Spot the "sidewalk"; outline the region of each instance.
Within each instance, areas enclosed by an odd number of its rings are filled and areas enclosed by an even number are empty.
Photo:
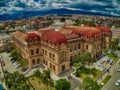
[[[101,81],[105,79],[108,75],[112,75],[111,76],[115,73],[117,68],[119,67],[118,63],[120,62],[120,59],[118,60],[117,61],[114,65],[110,66],[107,66],[107,69],[109,69],[109,71],[107,71],[102,75],[104,76],[100,76],[102,77],[98,79],[97,82],[100,83],[101,83]]]

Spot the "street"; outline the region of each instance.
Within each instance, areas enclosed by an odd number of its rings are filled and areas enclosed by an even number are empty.
[[[120,90],[120,86],[115,86],[115,82],[119,79],[120,79],[120,72],[116,71],[116,74],[115,72],[111,78],[101,90]]]
[[[5,52],[4,52],[0,54],[2,55],[0,56],[3,56],[3,59],[5,63],[5,66],[3,66],[3,69],[8,71],[8,72],[12,73],[18,70],[16,69],[15,69],[13,65],[10,61],[11,57],[8,56],[10,55]]]

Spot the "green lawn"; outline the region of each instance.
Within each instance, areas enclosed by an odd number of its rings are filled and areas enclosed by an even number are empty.
[[[120,67],[120,62],[118,64]]]
[[[101,75],[102,71],[95,69],[96,68],[91,69],[84,67],[81,68],[81,67],[77,69],[76,72],[76,76],[83,80],[84,78],[89,77],[93,78],[93,80],[95,80]]]
[[[31,76],[30,78],[29,76],[29,80],[31,84],[32,84],[35,89],[36,90],[55,90],[55,88],[48,85],[42,84],[44,83],[40,80],[42,79],[40,79],[35,76]],[[29,90],[34,90],[32,88]]]
[[[73,63],[72,66],[76,68],[80,67],[80,64],[78,63]]]
[[[111,77],[109,74],[102,82],[102,83],[106,84],[107,82]]]
[[[118,56],[117,55],[113,53],[110,53],[106,55],[108,56],[108,57],[112,59],[113,59],[114,63],[117,59],[118,61]]]

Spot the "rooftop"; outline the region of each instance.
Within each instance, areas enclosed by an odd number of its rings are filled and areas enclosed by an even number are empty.
[[[44,33],[41,38],[42,39],[53,43],[58,46],[59,45],[67,43],[67,38],[61,33],[57,31],[50,31],[45,33]]]

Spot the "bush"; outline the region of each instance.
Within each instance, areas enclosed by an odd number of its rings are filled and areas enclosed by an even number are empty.
[[[82,73],[83,74],[93,74],[91,75],[96,76],[98,71],[96,71],[98,70],[94,68],[92,69],[87,68],[82,66],[83,67],[78,68],[76,71],[76,77],[80,77]]]
[[[107,82],[111,77],[109,74],[102,82],[102,83],[106,84]]]

